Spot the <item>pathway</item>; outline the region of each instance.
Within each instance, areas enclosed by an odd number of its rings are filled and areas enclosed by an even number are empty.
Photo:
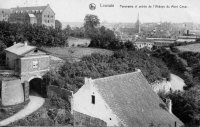
[[[23,118],[29,115],[34,112],[38,109],[44,104],[45,100],[44,98],[37,96],[29,96],[30,100],[30,102],[24,107],[25,108],[19,111],[19,112],[8,118],[4,120],[0,121],[0,126],[5,126],[13,122]]]
[[[178,90],[182,91],[184,86],[185,86],[184,80],[179,77],[179,76],[173,74],[169,75],[171,76],[171,81],[170,81],[172,89],[173,90]]]

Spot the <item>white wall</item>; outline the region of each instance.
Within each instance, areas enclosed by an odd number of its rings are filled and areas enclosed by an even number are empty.
[[[3,81],[2,82],[2,103],[4,106],[13,105],[14,105],[24,102],[24,92],[23,87],[21,83],[20,79],[15,79],[17,80]]]
[[[88,115],[93,117],[98,118],[106,122],[108,126],[119,126],[120,124],[119,120],[115,114],[112,111],[107,104],[106,104],[101,95],[100,95],[95,87],[93,87],[93,84],[91,79],[88,79],[85,84],[85,85],[80,88],[78,92],[74,94],[73,99],[73,109],[78,112]],[[95,95],[95,104],[92,104],[92,95]],[[110,119],[111,117],[111,121]]]
[[[183,87],[185,86],[184,80],[177,76],[178,75],[170,74],[170,79],[172,80],[168,81],[164,80],[162,81],[158,81],[152,84],[151,85],[153,89],[156,93],[160,91],[162,91],[169,92],[170,90],[170,89],[174,91],[179,90],[179,91],[183,91]]]

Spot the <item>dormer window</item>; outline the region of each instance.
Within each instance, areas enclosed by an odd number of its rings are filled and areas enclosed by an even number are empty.
[[[35,48],[34,53],[37,53],[39,51],[36,49]]]
[[[92,97],[92,104],[95,104],[95,96],[94,95],[90,96]]]

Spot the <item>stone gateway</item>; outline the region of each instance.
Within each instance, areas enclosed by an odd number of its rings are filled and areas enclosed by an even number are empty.
[[[25,43],[19,43],[15,44],[12,46],[5,49],[6,55],[6,70],[0,70],[0,82],[1,104],[5,106],[18,104],[23,102],[29,100],[29,94],[35,94],[35,93],[39,94],[44,97],[47,96],[46,90],[45,89],[46,85],[42,83],[42,76],[47,73],[50,69],[50,59],[49,54],[44,51],[37,48],[38,47],[28,45],[27,42],[23,42]]]

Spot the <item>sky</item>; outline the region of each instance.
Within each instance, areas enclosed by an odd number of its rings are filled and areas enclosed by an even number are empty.
[[[142,23],[147,22],[161,22],[159,21],[166,22],[189,22],[200,23],[200,0],[0,0],[0,8],[11,8],[19,6],[19,7],[30,6],[41,6],[45,5],[50,4],[50,6],[56,14],[55,18],[63,22],[83,22],[86,14],[96,14],[102,23],[102,21],[107,22],[136,22],[138,13],[140,16],[140,20]],[[93,3],[97,6],[95,10],[89,10],[89,4]],[[153,5],[167,6],[167,4],[170,8],[153,8]],[[100,5],[114,5],[114,7],[100,7]],[[152,8],[138,8],[138,7],[143,5],[148,7],[152,5]],[[119,5],[126,6],[132,6],[135,8],[123,8]],[[178,8],[171,8],[171,5],[178,6]],[[187,6],[187,8],[180,8],[180,6]],[[137,8],[134,7],[137,5]]]

